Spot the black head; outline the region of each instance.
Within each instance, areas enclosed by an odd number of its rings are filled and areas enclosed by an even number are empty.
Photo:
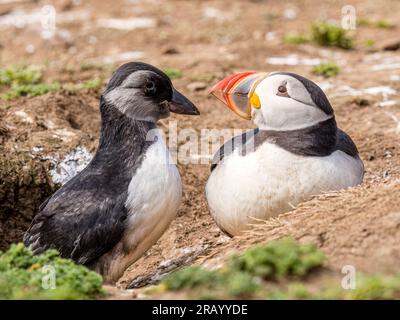
[[[116,108],[127,116],[135,119],[155,122],[160,119],[168,117],[170,112],[193,115],[198,115],[199,111],[191,102],[174,88],[168,76],[160,70],[151,65],[139,62],[130,62],[119,67],[112,76],[103,94],[103,99],[110,105]]]

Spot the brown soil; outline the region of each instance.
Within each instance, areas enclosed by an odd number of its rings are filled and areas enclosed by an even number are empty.
[[[329,82],[333,87],[325,91],[335,109],[338,125],[351,136],[357,145],[365,165],[365,182],[358,187],[317,197],[286,214],[257,226],[242,236],[231,239],[223,234],[210,217],[204,194],[204,186],[209,175],[209,165],[179,165],[184,185],[184,200],[177,217],[163,237],[138,261],[129,268],[119,283],[120,287],[142,286],[155,281],[163,274],[183,265],[193,263],[216,266],[233,250],[242,250],[252,244],[290,235],[303,242],[313,242],[329,256],[328,267],[339,272],[343,265],[352,264],[365,272],[397,272],[400,259],[400,81],[391,80],[391,76],[400,75],[400,69],[371,70],[371,66],[399,57],[399,51],[383,51],[389,42],[399,42],[399,24],[395,29],[359,28],[355,33],[358,48],[350,51],[323,48],[312,45],[286,45],[281,40],[284,34],[306,31],[311,22],[317,19],[340,19],[342,6],[349,3],[342,1],[292,1],[291,5],[269,1],[177,1],[155,2],[148,0],[133,2],[118,0],[111,2],[103,1],[87,1],[77,6],[71,1],[55,1],[57,10],[62,14],[91,9],[90,18],[60,23],[57,28],[71,32],[70,40],[59,37],[49,41],[41,39],[33,25],[21,30],[10,26],[0,40],[0,58],[3,66],[18,62],[25,62],[46,65],[45,81],[76,82],[97,77],[109,78],[112,69],[123,61],[108,66],[98,62],[99,57],[127,51],[144,51],[142,60],[161,67],[173,67],[182,71],[184,77],[173,81],[177,88],[186,93],[201,110],[201,117],[173,117],[178,123],[178,128],[193,128],[198,132],[204,128],[250,128],[251,124],[236,117],[203,90],[191,91],[187,87],[191,82],[205,82],[207,89],[218,79],[238,71],[251,70],[296,72],[320,83]],[[47,173],[51,165],[48,156],[59,158],[77,146],[83,145],[93,152],[96,146],[99,124],[98,91],[82,91],[78,93],[59,92],[32,98],[20,98],[11,102],[0,101],[0,248],[4,249],[12,242],[19,241],[40,203],[56,189]],[[284,57],[295,52],[299,57],[316,58],[338,61],[341,66],[341,74],[328,80],[312,74],[310,65],[270,65],[265,63],[265,58],[275,56]],[[400,24],[400,3],[387,0],[383,2],[355,1],[358,16],[373,19],[387,19]],[[157,27],[127,31],[97,28],[95,20],[101,18],[128,18],[132,16],[155,17]],[[368,105],[361,105],[349,94],[342,96],[335,95],[343,85],[357,89],[387,85],[398,92],[387,97],[397,102],[393,106],[379,107],[383,95],[364,94]],[[29,12],[38,6],[38,2],[12,5]],[[297,9],[297,17],[292,19],[283,18],[287,8]],[[226,12],[216,18],[204,16],[213,8]],[[362,44],[367,38],[376,41],[373,48],[365,48]],[[26,44],[35,45],[34,53],[26,53]],[[44,151],[37,153],[32,151],[32,147],[42,147]],[[266,32],[274,32],[269,39],[265,40]],[[23,117],[18,111],[24,111],[30,118]],[[0,14],[6,11],[0,4]]]

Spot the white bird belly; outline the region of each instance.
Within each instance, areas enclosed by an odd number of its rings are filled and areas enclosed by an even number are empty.
[[[364,168],[361,160],[352,157],[341,151],[336,151],[325,157],[308,157],[296,155],[285,150],[274,144],[265,143],[254,152],[242,157],[236,151],[216,167],[209,179],[206,186],[206,194],[211,213],[218,225],[233,236],[245,229],[248,224],[257,223],[257,219],[264,220],[290,210],[299,203],[323,192],[337,190],[357,185],[362,182]]]
[[[175,217],[181,202],[182,190],[180,174],[172,160],[171,156],[167,148],[161,132],[157,132],[157,141],[150,146],[147,151],[140,167],[138,168],[129,185],[128,192],[128,196],[125,205],[129,212],[127,226],[121,241],[112,251],[108,257],[109,268],[105,279],[109,281],[116,281],[121,276],[128,266],[141,257],[162,235],[166,230],[170,223]]]

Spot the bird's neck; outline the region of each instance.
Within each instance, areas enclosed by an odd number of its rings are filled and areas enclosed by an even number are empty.
[[[102,97],[100,106],[101,116],[101,130],[98,150],[113,148],[111,149],[118,149],[121,151],[124,149],[130,149],[131,146],[139,144],[143,145],[147,144],[150,131],[157,128],[156,124],[153,122],[134,119],[128,117],[117,109],[105,102]]]
[[[306,156],[326,156],[330,154],[335,150],[337,134],[337,125],[334,117],[331,118],[306,128],[302,129],[284,131],[266,130],[260,130],[255,139],[265,139],[295,154]]]

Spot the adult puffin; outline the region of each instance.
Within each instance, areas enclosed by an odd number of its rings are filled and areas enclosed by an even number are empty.
[[[49,248],[56,248],[63,257],[69,258],[80,264],[84,264],[102,274],[105,282],[116,282],[128,266],[143,255],[161,236],[175,216],[181,201],[182,186],[179,173],[171,158],[161,133],[156,124],[159,119],[168,117],[171,112],[198,116],[199,112],[191,102],[174,88],[169,78],[162,71],[148,64],[136,62],[130,62],[119,67],[113,75],[100,99],[101,129],[99,144],[95,156],[85,169],[69,181],[43,203],[24,237],[24,243],[32,249],[34,253],[39,253]]]
[[[291,210],[297,204],[323,192],[337,190],[357,185],[362,182],[364,171],[363,162],[359,157],[357,148],[349,136],[337,127],[333,110],[324,92],[313,82],[297,74],[284,72],[264,73],[247,72],[234,75],[219,82],[212,88],[211,93],[226,104],[236,114],[248,120],[252,119],[257,128],[236,137],[224,144],[215,155],[211,168],[212,172],[206,186],[206,195],[212,216],[221,229],[231,237],[238,234],[252,224]]]

